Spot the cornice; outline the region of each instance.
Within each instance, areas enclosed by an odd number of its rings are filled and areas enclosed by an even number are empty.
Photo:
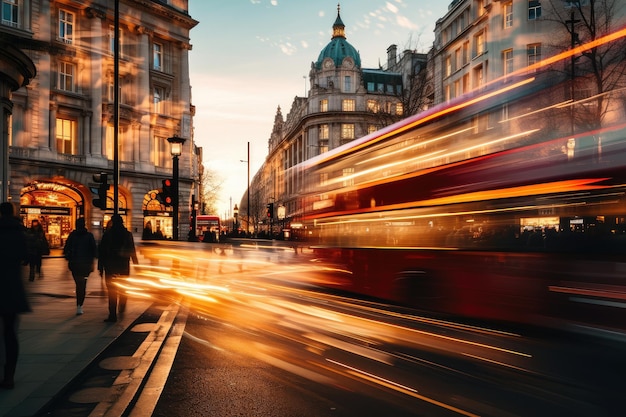
[[[127,3],[151,12],[166,19],[173,20],[183,25],[188,29],[191,29],[196,26],[199,22],[192,18],[186,13],[170,6],[149,0],[127,0]]]

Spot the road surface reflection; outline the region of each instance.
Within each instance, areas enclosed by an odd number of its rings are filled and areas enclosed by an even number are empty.
[[[321,291],[317,284],[329,271],[316,265],[307,254],[290,251],[267,251],[244,247],[237,251],[206,245],[183,244],[174,248],[141,246],[142,263],[122,285],[133,296],[175,299],[186,305],[214,331],[185,335],[209,348],[249,356],[317,384],[357,392],[386,401],[396,409],[423,415],[611,415],[622,407],[621,392],[626,363],[623,343],[529,329],[513,330],[446,319],[370,300],[357,299],[340,293]]]

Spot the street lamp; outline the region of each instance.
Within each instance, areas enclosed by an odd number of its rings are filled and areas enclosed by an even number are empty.
[[[175,136],[166,139],[171,145],[171,154],[173,158],[173,186],[174,190],[173,201],[173,240],[176,241],[179,239],[179,167],[179,157],[182,153],[182,148],[186,140],[187,139]]]
[[[250,220],[250,143],[248,140],[247,145],[247,156],[248,156],[247,160],[240,160],[240,162],[247,162],[247,223],[246,228],[247,226],[247,232],[249,232]],[[255,231],[253,228],[253,232]]]
[[[234,223],[233,228],[233,233],[236,234],[237,234],[237,219],[239,211],[237,204],[235,204],[233,210]]]

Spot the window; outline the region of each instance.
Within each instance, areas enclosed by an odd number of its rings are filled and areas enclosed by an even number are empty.
[[[369,134],[374,132],[378,130],[376,126],[377,125],[369,124],[367,128],[367,133]]]
[[[328,140],[329,138],[329,126],[328,124],[324,124],[319,126],[319,130],[318,135],[320,140]]]
[[[108,44],[109,52],[112,56],[114,53],[115,33],[114,26],[110,26],[109,29],[108,36],[107,34],[108,40]],[[120,28],[118,35],[119,33],[119,46],[120,50],[119,53],[121,57],[123,49],[123,47],[122,49],[123,41],[123,32]]]
[[[355,138],[355,129],[354,124],[342,124],[341,127],[341,139],[344,140],[351,140]]]
[[[119,79],[118,91],[119,95],[118,97],[121,104],[126,104],[133,105],[132,96],[132,78],[127,76]],[[106,100],[113,103],[115,99],[114,94],[114,81],[111,76],[107,82],[106,89]]]
[[[153,90],[153,112],[159,114],[164,114],[164,108],[165,92],[164,88],[159,86],[155,86]]]
[[[319,185],[322,186],[326,186],[328,183],[328,173],[321,173],[319,179]]]
[[[374,113],[378,113],[379,111],[379,105],[377,101],[375,100],[368,100],[367,103],[367,110],[370,112]]]
[[[342,177],[346,178],[342,181],[342,185],[345,187],[346,186],[350,186],[354,185],[354,168],[350,167],[351,168],[343,168],[342,173]]]
[[[60,118],[56,118],[56,146],[57,152],[67,154],[75,154],[75,146],[77,142],[76,137],[76,127],[77,123],[75,120]]]
[[[503,10],[504,28],[511,28],[513,25],[513,13],[512,2],[508,2],[504,4],[503,5]]]
[[[7,142],[9,146],[13,146],[14,145],[13,140],[13,131],[14,127],[16,127],[16,131],[18,131],[18,128],[17,128],[12,115],[10,113],[8,116],[7,131],[8,138],[7,136]]]
[[[368,82],[367,85],[367,91],[370,92],[375,92],[376,90],[376,84],[373,82]]]
[[[475,56],[479,56],[483,54],[485,52],[485,48],[484,41],[485,43],[484,35],[485,37],[484,32],[480,32],[482,33],[477,34],[474,39],[475,43]]]
[[[462,93],[464,94],[470,91],[470,81],[469,74],[464,74],[463,77],[462,89]]]
[[[529,0],[528,5],[528,19],[531,20],[535,20],[541,17],[541,6],[540,1],[536,0]]]
[[[527,46],[527,50],[528,66],[534,65],[534,64],[538,63],[541,59],[541,44],[530,44],[528,45]]]
[[[454,64],[455,70],[459,70],[462,66],[462,60],[461,56],[462,52],[461,53],[461,48],[457,48],[455,51],[455,60]]]
[[[19,9],[18,0],[2,0],[2,18],[1,23],[8,26],[15,27],[19,27]]]
[[[155,136],[153,138],[152,155],[151,160],[155,166],[167,168],[171,164],[167,163],[171,160],[169,149],[169,144],[165,137]]]
[[[73,32],[74,18],[74,14],[68,11],[64,10],[59,10],[59,26],[58,39],[66,43],[71,44],[73,41]]]
[[[328,110],[328,100],[326,99],[321,99],[319,103],[320,108],[319,109],[320,112],[327,112]]]
[[[460,80],[456,80],[454,83],[454,97],[459,97],[461,94],[461,89]]]
[[[468,41],[463,44],[463,65],[465,65],[469,63],[470,59],[470,46],[469,41]]]
[[[474,81],[474,88],[477,88],[482,86],[484,81],[483,76],[483,66],[481,65],[476,66],[473,71]]]
[[[344,79],[344,91],[347,92],[352,92],[352,86],[351,77],[349,76],[345,76]]]
[[[509,108],[508,104],[503,104],[501,110],[501,121],[507,121],[509,118]]]
[[[451,59],[450,55],[449,57],[448,55],[445,60],[445,76],[450,76],[452,72]]]
[[[154,43],[153,46],[153,69],[160,71],[164,70],[163,69],[163,47],[162,45],[158,43]]]
[[[342,111],[355,111],[355,100],[353,99],[346,99],[342,100]]]
[[[59,62],[58,83],[58,89],[70,92],[75,92],[75,67],[73,64],[65,62]]]
[[[401,116],[404,114],[404,108],[402,103],[398,102],[397,104],[396,102],[396,115]]]
[[[503,63],[503,75],[507,75],[513,72],[513,52],[512,48],[507,50],[503,51],[502,55]]]
[[[106,95],[107,101],[112,102],[110,103],[114,102],[115,97],[114,96],[114,84],[111,80],[107,82],[106,89]]]

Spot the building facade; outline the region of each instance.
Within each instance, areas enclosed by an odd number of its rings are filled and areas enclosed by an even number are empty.
[[[284,118],[281,108],[277,109],[273,127],[268,143],[268,155],[264,164],[252,179],[250,187],[250,205],[246,192],[240,203],[240,218],[246,219],[246,213],[250,213],[249,232],[278,233],[291,222],[295,222],[302,213],[298,197],[303,192],[304,178],[295,168],[299,163],[341,146],[402,118],[405,112],[402,99],[403,78],[401,73],[393,71],[397,56],[393,55],[394,62],[386,69],[380,68],[368,69],[362,67],[360,53],[346,40],[345,27],[338,8],[337,16],[332,28],[332,39],[320,52],[317,59],[311,63],[309,74],[310,88],[306,97],[295,97],[288,114]]]
[[[168,138],[180,137],[186,140],[179,161],[180,193],[180,224],[177,238],[187,238],[192,195],[196,195],[200,151],[193,141],[193,113],[188,57],[190,46],[189,31],[198,23],[188,15],[188,0],[149,1],[119,0],[118,77],[115,83],[115,0],[76,1],[68,0],[4,0],[0,32],[3,41],[14,45],[32,60],[38,74],[30,82],[13,92],[11,114],[8,120],[7,135],[10,184],[7,198],[20,204],[21,215],[27,225],[35,217],[43,223],[50,245],[60,247],[73,227],[76,218],[84,216],[93,231],[99,235],[114,211],[113,186],[108,191],[106,209],[95,207],[92,201],[95,189],[94,174],[107,173],[109,184],[113,183],[115,145],[116,141],[119,173],[118,211],[124,218],[128,230],[140,234],[148,223],[155,232],[158,227],[169,238],[173,237],[172,208],[161,202],[162,179],[171,178],[173,161]],[[114,131],[116,113],[118,117],[118,135]],[[115,100],[115,85],[119,94]]]
[[[518,141],[531,122],[538,134],[523,137],[525,141],[541,140],[543,134],[564,136],[562,151],[573,155],[578,145],[575,133],[596,129],[625,117],[623,103],[626,86],[626,63],[622,52],[626,46],[623,38],[606,45],[601,44],[550,65],[549,58],[591,43],[624,27],[626,23],[626,5],[611,0],[557,1],[543,2],[532,0],[454,0],[449,5],[447,13],[436,21],[434,47],[425,55],[406,50],[399,58],[394,44],[387,49],[387,68],[362,69],[358,52],[346,41],[343,24],[338,12],[331,41],[312,64],[309,75],[311,88],[307,97],[296,97],[285,120],[279,107],[276,114],[265,163],[255,175],[250,188],[250,212],[255,223],[263,223],[262,229],[276,232],[290,223],[296,223],[302,212],[299,198],[303,192],[304,178],[297,168],[299,163],[366,135],[403,117],[417,113],[431,106],[465,99],[473,94],[511,87],[518,81],[531,78],[551,96],[549,101],[562,100],[563,105],[553,109],[550,118],[533,118],[526,114],[529,108],[536,108],[541,103],[528,103],[511,93],[502,103],[494,105],[491,111],[476,115],[463,140],[475,147],[477,153],[498,150],[479,146],[483,138],[497,134]],[[595,148],[600,155],[602,139],[599,135],[592,147],[587,144],[579,148]],[[246,195],[239,205],[246,211]],[[348,178],[352,175],[348,166],[343,175]],[[501,147],[515,146],[503,140]]]

